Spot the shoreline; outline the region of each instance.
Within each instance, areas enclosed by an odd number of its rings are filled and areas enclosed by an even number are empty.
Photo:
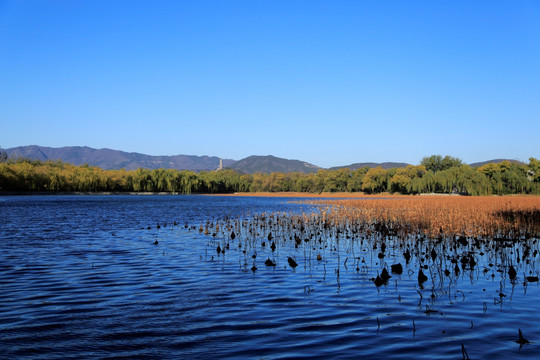
[[[385,193],[375,194],[367,194],[360,192],[348,193],[350,192],[322,193],[284,192],[245,192],[223,193],[198,193],[184,194],[177,192],[76,192],[38,191],[34,192],[30,191],[8,191],[4,192],[0,192],[0,196],[31,196],[36,195],[40,196],[55,195],[68,196],[73,195],[104,196],[119,196],[124,195],[139,196],[162,195],[173,195],[184,196],[188,195],[207,196],[249,197],[287,197],[310,198],[380,198],[381,196],[388,197],[409,197],[414,195],[406,195]]]
[[[173,192],[59,192],[53,191],[47,192],[39,191],[41,192],[15,191],[10,192],[0,192],[0,196],[28,196],[37,195],[41,196],[54,195],[60,195],[64,196],[75,195],[103,196],[128,195],[139,195],[143,196],[154,195],[190,195]],[[194,195],[199,195],[197,194],[191,194]]]
[[[59,192],[53,191],[47,192],[41,191],[37,192],[25,191],[9,191],[5,192],[0,192],[0,196],[28,196],[37,195],[41,196],[54,195],[60,195],[64,196],[75,195],[102,196],[129,195],[138,196],[161,195],[176,195],[219,196],[242,197],[284,197],[329,198],[347,198],[370,197],[391,196],[407,196],[405,195],[393,195],[386,193],[371,195],[358,192],[354,193],[341,192],[337,193],[312,193],[290,192],[257,192],[213,193],[198,193],[184,194],[177,192]]]
[[[464,196],[457,194],[433,193],[425,193],[414,195],[392,194],[387,192],[375,194],[366,194],[362,192],[339,192],[331,193],[325,192],[321,193],[287,192],[252,192],[216,193],[195,193],[185,194],[177,192],[60,192],[52,191],[48,192],[44,191],[35,192],[27,191],[2,191],[0,196],[46,196],[50,195],[71,196],[71,195],[78,196],[148,196],[157,195],[164,196],[168,195],[183,196],[195,195],[198,196],[217,196],[240,197],[285,197],[308,198],[327,198],[331,199],[358,198],[408,198],[421,196],[422,197],[459,197]],[[506,196],[511,197],[521,196],[533,197],[538,195],[522,194],[510,194],[508,195],[488,195],[494,197]],[[470,196],[473,198],[478,196]]]
[[[292,192],[256,192],[252,193],[248,192],[234,192],[236,193],[222,194],[204,194],[210,196],[220,196],[243,197],[288,197],[311,198],[365,198],[376,197],[380,198],[382,196],[405,196],[403,195],[392,195],[388,193],[383,193],[372,195],[359,192],[350,193],[346,192],[326,193],[314,193]]]

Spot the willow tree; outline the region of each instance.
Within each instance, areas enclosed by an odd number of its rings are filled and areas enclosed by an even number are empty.
[[[362,190],[369,193],[376,193],[385,191],[387,188],[387,181],[386,177],[387,173],[382,167],[377,167],[369,170],[365,175],[363,179]]]
[[[432,156],[422,158],[421,165],[425,166],[427,171],[431,170],[435,173],[441,171],[449,169],[453,167],[458,167],[462,165],[462,161],[460,159],[456,158],[446,155],[444,158],[440,155],[430,155]]]

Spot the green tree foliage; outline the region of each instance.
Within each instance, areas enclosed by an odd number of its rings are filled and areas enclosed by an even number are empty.
[[[357,192],[362,190],[362,186],[364,177],[366,173],[367,173],[369,169],[368,167],[364,167],[351,172],[349,178],[347,182],[347,191],[352,192]]]
[[[540,160],[534,159],[536,158],[531,157],[529,160],[528,170],[527,174],[529,179],[532,181],[536,182],[540,182]]]
[[[0,191],[50,192],[54,191],[69,192],[163,192],[183,194],[200,193],[257,192],[287,192],[291,191],[316,193],[327,192],[358,192],[375,193],[388,192],[406,194],[433,193],[453,193],[471,195],[540,194],[540,161],[531,157],[528,165],[513,163],[507,161],[495,164],[489,164],[476,168],[461,164],[460,160],[454,158],[435,155],[425,159],[422,165],[385,170],[381,168],[363,168],[353,171],[342,169],[334,171],[320,169],[317,173],[308,174],[296,173],[280,173],[244,175],[232,170],[206,172],[180,171],[168,169],[106,170],[86,165],[76,166],[61,162],[42,162],[25,159],[11,160],[0,163]]]
[[[533,175],[535,170],[531,170],[531,163],[534,169],[534,158],[531,158],[532,162],[527,166],[505,161],[495,164],[492,163],[481,166],[476,170],[487,178],[491,186],[491,193],[499,195],[522,193],[538,194],[538,186]]]
[[[421,179],[423,175],[427,173],[425,166],[421,165],[417,166],[410,165],[404,168],[395,169],[395,172],[390,179],[388,184],[390,192],[398,192],[404,194],[416,194],[422,192],[422,184]]]
[[[424,157],[420,163],[425,167],[427,171],[432,171],[435,173],[439,171],[445,170],[449,169],[453,167],[458,167],[462,165],[462,161],[460,159],[449,156],[448,155],[443,158],[441,155],[433,155],[429,157]]]
[[[384,192],[387,187],[387,177],[386,171],[380,167],[376,167],[378,168],[373,168],[368,170],[363,179],[362,190],[368,193],[377,193]]]

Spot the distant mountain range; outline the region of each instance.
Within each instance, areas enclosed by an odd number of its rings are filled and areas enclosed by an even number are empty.
[[[77,165],[87,164],[105,169],[120,169],[133,170],[139,168],[155,169],[162,168],[168,168],[180,170],[208,171],[217,169],[220,164],[220,158],[213,156],[200,156],[186,155],[164,156],[154,156],[137,153],[130,153],[122,151],[107,149],[95,149],[87,147],[70,147],[54,148],[38,146],[25,146],[6,149],[9,158],[20,158],[20,157],[44,161],[50,160],[54,161],[59,160]],[[223,165],[224,167],[234,164],[235,160],[223,159]]]
[[[77,165],[87,164],[105,169],[120,169],[133,170],[139,168],[155,169],[166,168],[181,170],[206,171],[216,170],[220,164],[220,158],[215,156],[176,155],[172,156],[154,156],[108,149],[95,149],[88,147],[70,147],[52,148],[33,145],[5,149],[10,159],[25,158],[44,161],[50,160],[54,161],[59,160]],[[299,160],[290,160],[269,155],[267,156],[251,156],[237,161],[230,159],[223,159],[223,167],[247,174],[281,172],[286,173],[290,172],[311,173],[317,172],[321,167]],[[367,162],[329,168],[328,170],[335,170],[348,168],[352,171],[363,167],[374,168],[379,166],[385,169],[407,167],[407,163],[386,162],[380,163]],[[474,167],[481,166],[488,163],[499,163],[507,159],[495,159],[489,161],[469,164]],[[512,162],[519,162],[515,160],[508,160]]]
[[[269,155],[267,156],[250,156],[244,159],[238,161],[229,166],[229,167],[242,173],[246,173],[250,174],[257,173],[263,173],[282,172],[286,173],[291,172],[309,173],[316,172],[321,168],[315,165],[305,162],[297,160],[289,160]]]
[[[521,161],[508,159],[494,159],[492,160],[487,161],[472,163],[469,165],[472,167],[478,167],[491,163],[496,163],[494,164],[500,163],[504,161],[508,161],[512,163],[524,164]]]
[[[352,171],[365,167],[372,168],[380,167],[386,170],[388,169],[395,168],[402,168],[411,165],[406,163],[386,162],[380,163],[366,162],[364,163],[355,163],[350,165],[333,167],[329,168],[329,170],[336,170],[343,169],[347,168]]]

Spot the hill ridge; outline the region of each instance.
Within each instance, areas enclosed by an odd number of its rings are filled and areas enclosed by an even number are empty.
[[[154,169],[163,168],[180,170],[205,171],[214,171],[220,166],[220,157],[204,155],[200,156],[194,155],[149,155],[136,152],[129,152],[107,148],[96,149],[86,146],[67,146],[55,148],[36,145],[29,145],[5,149],[11,159],[21,157],[33,160],[52,161],[59,160],[77,165],[87,164],[105,169],[120,169],[133,170],[139,168]],[[223,159],[223,167],[247,174],[280,172],[287,173],[291,172],[314,173],[323,168],[302,160],[280,158],[273,155],[252,155],[240,160]],[[330,167],[325,169],[332,171],[347,168],[352,171],[366,167],[370,168],[381,167],[386,170],[405,167],[411,164],[399,162],[362,162],[348,165]],[[494,159],[489,161],[470,163],[470,167],[478,167],[488,163],[499,163],[503,161],[508,161],[523,164],[519,161],[508,159]]]
[[[230,166],[229,167],[242,173],[250,173],[248,174],[256,173],[291,172],[310,173],[318,171],[320,167],[304,161],[280,158],[273,155],[267,155],[263,156],[259,155],[252,155],[237,161]]]
[[[208,171],[214,170],[218,168],[220,163],[220,157],[204,155],[203,156],[189,155],[148,155],[136,152],[128,152],[106,148],[97,149],[86,146],[68,146],[57,148],[47,147],[36,145],[31,145],[5,149],[11,159],[20,157],[44,161],[50,160],[54,161],[59,160],[78,165],[82,165],[86,163],[92,166],[97,166],[104,169],[120,169],[133,170],[139,168],[155,169],[162,168],[167,168],[179,170]],[[234,162],[234,160],[228,159],[223,159],[223,165],[228,166]]]

